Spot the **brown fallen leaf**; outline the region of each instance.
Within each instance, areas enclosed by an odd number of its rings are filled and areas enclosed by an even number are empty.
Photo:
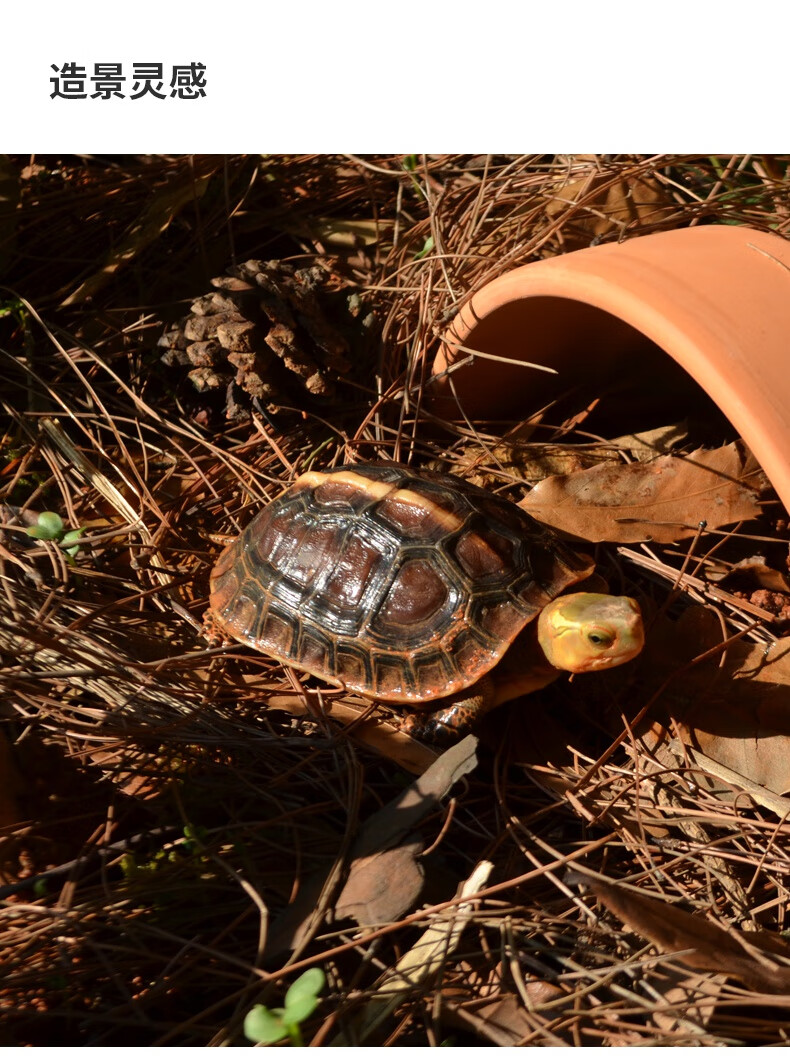
[[[519,504],[543,523],[583,540],[628,542],[643,541],[670,542],[695,534],[701,520],[712,529],[755,517],[761,512],[756,496],[764,483],[763,474],[738,443],[733,443],[712,451],[698,450],[685,457],[663,456],[649,462],[626,465],[602,464],[578,473],[543,480]]]
[[[660,455],[667,453],[680,444],[688,433],[688,423],[684,421],[676,424],[617,437],[608,442],[611,447],[629,452],[640,461],[648,461]]]
[[[711,758],[750,780],[780,795],[790,794],[790,638],[783,638],[770,647],[751,644],[732,645],[722,666],[714,676],[708,672],[710,682],[677,720],[680,733],[688,743]]]
[[[740,588],[750,585],[775,592],[784,593],[790,593],[790,584],[786,576],[781,572],[767,565],[763,557],[753,557],[742,560],[727,572],[725,576],[718,581],[720,586]]]
[[[500,1047],[511,1047],[519,1045],[527,1037],[534,1034],[536,1029],[558,1019],[561,1013],[573,1007],[575,1002],[573,993],[555,984],[535,978],[526,980],[523,986],[529,1005],[529,1011],[521,998],[513,992],[499,990],[496,1000],[479,1004],[475,1001],[461,1007],[450,1000],[442,993],[442,1018],[451,1026],[472,1030],[479,1036]],[[540,1007],[541,1016],[530,1015],[531,1009]]]
[[[453,1006],[454,1016],[460,1019],[457,1024],[473,1028],[478,1035],[501,1047],[513,1047],[535,1030],[521,1001],[514,993],[507,993],[495,1001],[474,1009],[463,1010]]]
[[[274,227],[297,237],[320,241],[329,248],[343,249],[363,246],[368,247],[378,245],[380,254],[384,244],[391,241],[394,229],[394,222],[384,218],[370,219],[341,219],[328,217],[324,218],[320,217],[305,219],[287,217],[271,221]]]
[[[404,843],[398,844],[401,838],[434,810],[456,782],[476,766],[476,738],[469,736],[447,750],[417,779],[396,798],[367,819],[359,833],[351,853],[352,861],[345,884],[335,904],[335,918],[351,917],[359,924],[384,923],[395,920],[414,905],[421,891],[424,879],[424,871],[417,858],[423,847],[421,839],[408,838]]]
[[[676,906],[623,887],[612,881],[573,870],[567,879],[587,888],[625,924],[655,945],[661,951],[687,967],[711,973],[722,973],[736,978],[753,991],[775,994],[790,995],[790,967],[774,960],[766,951],[767,938],[771,938],[771,953],[790,957],[790,949],[777,933],[741,933],[734,929],[724,929],[700,914],[691,914]]]
[[[618,458],[614,451],[605,452],[600,448],[593,450],[580,450],[572,447],[564,448],[560,445],[524,442],[517,440],[504,439],[503,441],[487,448],[472,445],[466,449],[452,471],[469,483],[489,490],[501,484],[501,475],[512,477],[515,482],[536,483],[549,476],[572,474],[608,458],[614,461]]]
[[[564,251],[590,246],[591,237],[622,236],[623,232],[659,223],[677,212],[677,205],[673,202],[669,188],[651,175],[637,172],[630,174],[624,171],[614,175],[593,156],[575,155],[569,157],[569,176],[557,182],[553,189],[553,195],[546,204],[546,212],[550,218],[561,219],[561,235]],[[585,162],[589,164],[588,172],[578,175]]]
[[[655,978],[654,985],[664,1001],[654,1009],[653,1017],[657,1026],[666,1031],[682,1029],[702,1035],[707,1029],[726,981],[726,974],[688,973],[684,975],[681,971],[669,969],[665,978]]]
[[[431,766],[396,798],[371,816],[363,825],[353,849],[353,857],[359,858],[380,850],[400,839],[438,806],[454,784],[477,766],[477,737],[469,735],[441,754]]]
[[[416,902],[424,877],[416,858],[423,845],[410,837],[404,844],[399,844],[425,817],[433,812],[455,783],[477,766],[477,739],[470,735],[445,751],[395,799],[368,818],[359,831],[350,853],[350,865],[346,880],[335,901],[335,917],[352,917],[363,924],[390,922],[397,918]],[[296,900],[275,922],[266,945],[266,959],[287,949],[300,947],[317,927],[315,914],[318,902],[328,887],[334,892],[333,867],[328,867],[309,875]],[[402,888],[393,888],[393,874],[398,874]]]
[[[335,918],[341,920],[351,917],[359,926],[393,922],[415,904],[422,890],[425,876],[423,866],[416,860],[425,845],[419,836],[391,849],[355,860],[346,883],[335,904]]]
[[[762,804],[765,790],[778,796],[772,803],[775,809],[788,804],[783,794],[790,794],[790,636],[768,645],[739,640],[686,670],[666,686],[640,733],[655,754],[673,743],[670,734],[677,734],[676,751],[684,760],[697,752],[735,774],[713,771],[718,780],[745,789]],[[690,606],[676,622],[659,616],[651,623],[650,636],[639,662],[640,676],[646,687],[656,689],[671,675],[694,658],[715,648],[723,641],[720,620],[711,609]],[[708,767],[698,758],[701,768],[700,784],[708,785],[703,778]]]
[[[463,932],[476,906],[476,900],[466,900],[484,888],[493,869],[493,864],[484,860],[477,864],[468,879],[459,885],[456,896],[461,901],[445,912],[433,918],[425,932],[383,977],[377,986],[371,998],[355,1021],[354,1043],[362,1044],[414,989],[432,980],[445,964],[458,945]],[[342,1033],[330,1046],[346,1046],[348,1042]]]

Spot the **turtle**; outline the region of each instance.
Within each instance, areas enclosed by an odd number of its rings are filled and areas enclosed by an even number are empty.
[[[217,559],[210,576],[209,628],[226,640],[243,643],[314,676],[407,712],[400,728],[424,740],[443,740],[471,729],[482,715],[500,704],[543,687],[565,672],[588,672],[624,664],[640,652],[645,638],[639,605],[633,598],[583,591],[564,593],[593,574],[594,562],[568,545],[517,505],[449,474],[381,461],[303,472],[281,495],[262,508]]]

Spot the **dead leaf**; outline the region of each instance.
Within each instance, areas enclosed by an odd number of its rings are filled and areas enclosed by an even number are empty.
[[[462,1005],[456,1004],[447,988],[443,989],[441,997],[441,1019],[450,1026],[472,1031],[481,1037],[500,1047],[514,1047],[535,1032],[542,1023],[556,1020],[562,1012],[574,1006],[574,994],[555,984],[537,978],[525,980],[523,987],[530,1009],[540,1007],[542,1013],[540,1019],[530,1018],[529,1011],[520,997],[511,991],[503,991],[500,985],[496,991],[496,1000],[485,1002],[486,993],[477,992],[475,1001]]]
[[[378,246],[381,254],[383,248],[391,242],[394,229],[394,222],[388,219],[345,219],[326,217],[304,219],[287,217],[272,222],[274,227],[295,236],[319,241],[327,247],[339,249]]]
[[[340,919],[352,918],[358,925],[384,924],[394,921],[415,904],[422,890],[424,882],[424,869],[417,859],[424,846],[422,839],[417,838],[391,849],[356,860],[352,866],[348,879],[335,904],[335,918]]]
[[[351,863],[346,880],[336,902],[345,917],[357,919],[366,924],[395,920],[415,902],[424,877],[416,858],[423,845],[410,839],[404,844],[398,844],[423,819],[432,813],[456,781],[475,768],[477,739],[469,735],[443,753],[395,799],[368,818],[358,833],[350,854]],[[266,959],[287,949],[299,947],[315,927],[315,913],[318,902],[330,882],[333,868],[327,867],[310,875],[303,885],[296,900],[274,924],[268,938],[265,955]],[[392,888],[393,873],[402,877],[403,888]]]
[[[506,1047],[515,1046],[535,1029],[530,1022],[526,1010],[518,997],[512,993],[507,993],[495,1002],[489,1003],[472,1011],[475,1029],[478,1034],[484,1036],[497,1046]],[[562,996],[562,991],[554,989]]]
[[[622,436],[610,440],[610,446],[630,453],[640,461],[649,461],[659,455],[666,454],[680,444],[687,435],[688,431],[687,421],[683,421],[678,424],[666,426],[651,430]]]
[[[319,239],[329,247],[339,247],[375,246],[391,238],[394,227],[394,222],[382,219],[362,219],[314,218],[308,223],[313,237]]]
[[[454,784],[477,766],[477,738],[472,735],[468,735],[441,754],[431,766],[396,798],[371,816],[365,823],[359,834],[353,850],[354,858],[360,858],[390,845],[401,838],[439,805]]]
[[[719,618],[713,610],[695,606],[687,608],[676,622],[660,616],[651,622],[649,636],[638,664],[640,681],[645,690],[656,690],[679,669],[685,669],[666,686],[639,733],[653,753],[669,765],[696,760],[701,768],[695,780],[706,788],[745,790],[758,802],[782,814],[789,804],[785,796],[790,790],[790,636],[768,646],[740,640],[689,668],[684,665],[721,644],[724,636]]]
[[[572,169],[569,177],[554,186],[554,192],[545,209],[549,217],[561,220],[563,249],[567,251],[589,246],[592,238],[620,235],[625,231],[655,224],[673,215],[677,210],[668,187],[649,175],[615,177],[605,168],[599,168],[600,164],[595,156],[576,155],[571,157]],[[590,170],[579,178],[579,165],[589,158]]]
[[[682,736],[693,746],[714,760],[779,795],[790,794],[790,638],[783,638],[770,647],[745,643],[730,647],[723,667],[708,675],[707,690],[702,689],[691,706],[678,720]]]
[[[783,573],[767,565],[764,557],[750,557],[741,561],[728,571],[726,575],[718,581],[720,585],[729,588],[743,588],[756,585],[763,589],[780,593],[790,593],[790,584]]]
[[[591,457],[589,452],[555,444],[528,443],[505,440],[489,448],[473,446],[464,451],[461,460],[451,471],[471,484],[489,490],[501,484],[503,475],[512,477],[515,482],[535,483],[553,475],[568,475],[591,466],[610,456],[611,461],[617,460],[614,453],[608,455],[599,448]]]
[[[785,995],[790,994],[790,968],[775,961],[763,950],[766,937],[777,938],[778,954],[787,954],[787,947],[778,935],[762,932],[758,934],[740,933],[734,929],[724,929],[700,914],[692,914],[674,905],[644,895],[605,879],[574,871],[567,879],[589,888],[599,900],[625,924],[655,945],[662,953],[673,956],[674,960],[690,968],[711,973],[723,973],[736,978],[753,991]]]
[[[356,1021],[357,1028],[355,1043],[361,1043],[367,1039],[413,990],[431,980],[443,966],[457,946],[476,905],[476,901],[468,899],[484,888],[493,869],[493,863],[482,861],[476,865],[469,878],[460,884],[455,896],[462,901],[432,919],[428,929],[384,976]],[[330,1046],[345,1046],[347,1042],[342,1034]]]
[[[352,850],[352,861],[346,882],[336,903],[336,917],[351,917],[360,924],[383,923],[395,920],[414,905],[422,888],[425,873],[416,859],[423,846],[420,840],[410,840],[396,847],[391,847],[436,808],[455,782],[477,766],[476,738],[470,735],[447,750],[417,779],[396,798],[371,816],[362,827]]]
[[[501,484],[502,474],[524,483],[538,483],[552,476],[568,476],[604,462],[619,464],[618,451],[625,451],[642,461],[648,461],[673,449],[687,436],[686,421],[608,440],[605,444],[565,447],[559,442],[544,443],[530,441],[536,425],[529,421],[499,441],[488,446],[471,445],[464,448],[450,470],[456,475],[484,489],[493,489]]]
[[[653,986],[660,992],[663,1003],[655,1008],[653,1015],[656,1025],[665,1031],[680,1029],[701,1034],[706,1033],[726,980],[726,975],[693,973],[686,974],[670,969],[666,975],[667,985],[664,984],[664,978],[656,979]]]
[[[543,523],[583,540],[628,542],[643,541],[670,542],[695,534],[701,520],[712,529],[755,517],[761,512],[755,496],[763,483],[762,473],[752,465],[751,455],[744,459],[740,445],[733,443],[712,451],[698,450],[685,457],[663,456],[649,462],[626,465],[602,464],[581,472],[542,480],[520,504],[523,508]]]

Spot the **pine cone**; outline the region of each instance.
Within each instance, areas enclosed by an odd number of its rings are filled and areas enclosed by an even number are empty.
[[[305,394],[325,399],[333,397],[335,375],[349,371],[349,343],[327,318],[330,300],[336,297],[328,285],[338,281],[321,265],[300,269],[281,262],[252,260],[211,281],[216,291],[197,299],[191,306],[191,313],[159,339],[159,346],[167,348],[161,359],[166,365],[190,367],[187,376],[197,391],[224,394],[226,417],[236,420],[247,416],[254,398],[274,412],[279,402],[298,402]]]

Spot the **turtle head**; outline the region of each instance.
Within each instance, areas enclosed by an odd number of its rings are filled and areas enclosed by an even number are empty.
[[[635,599],[604,594],[580,592],[559,597],[547,605],[538,617],[538,641],[549,663],[556,668],[576,673],[602,670],[623,664],[638,655],[644,644],[644,633],[641,612]]]

